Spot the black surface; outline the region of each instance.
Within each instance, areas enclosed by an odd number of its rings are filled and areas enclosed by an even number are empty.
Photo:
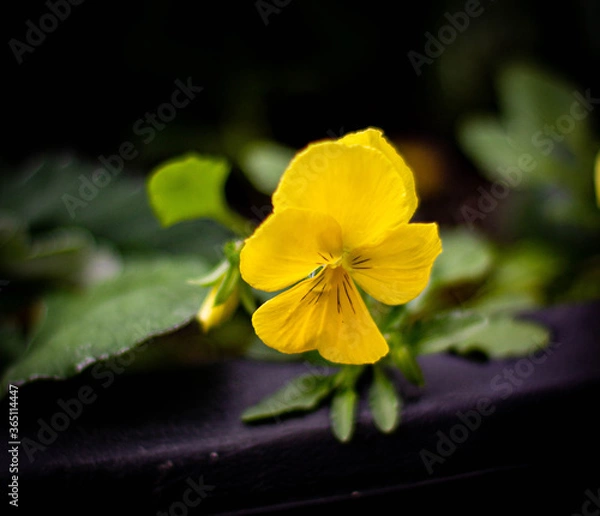
[[[443,514],[451,510],[466,514],[580,514],[590,492],[596,494],[600,488],[600,424],[598,420],[600,385],[600,303],[586,305],[555,307],[530,316],[551,326],[553,343],[545,361],[536,364],[531,358],[484,362],[448,355],[433,355],[420,359],[428,384],[421,392],[397,377],[405,402],[402,427],[393,435],[383,436],[372,427],[365,396],[361,403],[357,432],[351,444],[341,445],[330,434],[326,407],[304,417],[285,418],[272,424],[246,426],[239,421],[240,413],[299,373],[310,371],[308,364],[282,364],[235,361],[169,373],[116,375],[109,386],[109,376],[88,373],[66,382],[38,382],[19,389],[20,435],[38,441],[39,419],[49,422],[60,409],[58,399],[71,400],[82,386],[88,385],[98,397],[44,449],[34,453],[32,462],[22,448],[20,454],[20,511],[24,514],[42,514],[50,508],[89,514],[90,510],[112,514],[206,514],[228,512],[248,514],[269,509],[300,514],[320,508],[376,510],[384,506],[393,514]],[[494,412],[481,418],[481,424],[429,475],[420,453],[424,449],[435,452],[441,432],[449,436],[461,413],[475,409],[482,399],[489,399]],[[202,477],[204,484],[213,487],[195,508],[183,505],[188,479],[197,482]],[[519,386],[493,379],[516,366]],[[3,453],[1,475],[5,486],[7,470]],[[6,399],[0,408],[2,414],[8,414]]]

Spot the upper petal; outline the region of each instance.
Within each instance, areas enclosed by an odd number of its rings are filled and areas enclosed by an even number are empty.
[[[362,131],[347,134],[338,142],[348,145],[362,145],[376,149],[382,152],[392,163],[400,176],[404,186],[404,196],[406,207],[405,219],[401,222],[408,222],[416,210],[418,203],[413,174],[411,170],[393,146],[387,140],[380,129],[372,128],[368,128]]]
[[[240,256],[240,269],[243,279],[249,284],[257,289],[270,292],[280,290],[305,278],[318,267],[338,258],[342,252],[341,227],[331,216],[321,213],[295,209],[284,209],[269,216],[245,243]]]
[[[415,298],[427,285],[435,258],[441,253],[442,247],[436,223],[426,224],[403,224],[394,229],[376,245],[357,248],[352,250],[345,259],[345,264],[353,279],[369,294],[383,303],[391,305],[403,304]]]
[[[329,214],[340,224],[345,248],[351,248],[376,242],[391,228],[407,220],[409,209],[407,204],[405,186],[394,165],[381,151],[362,145],[347,145],[337,142],[324,142],[311,145],[295,157],[284,174],[273,196],[273,203],[275,212],[284,208],[294,207]]]
[[[254,314],[252,320],[256,333],[265,344],[284,353],[297,353],[317,349],[324,358],[336,363],[353,364],[374,363],[388,352],[388,346],[371,317],[358,291],[342,267],[332,269],[326,268],[313,278],[307,279],[263,304]]]

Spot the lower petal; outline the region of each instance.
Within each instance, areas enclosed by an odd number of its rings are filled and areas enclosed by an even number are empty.
[[[441,242],[436,224],[415,224],[399,225],[376,245],[354,249],[346,258],[352,277],[368,294],[385,304],[396,305],[405,303],[415,298],[426,287],[429,280],[433,263],[442,250]]]
[[[257,334],[265,344],[284,353],[297,353],[317,349],[323,357],[333,362],[347,364],[360,364],[373,363],[388,353],[388,346],[373,320],[355,286],[342,267],[325,269],[315,277],[304,281],[263,304],[254,314],[252,321]]]

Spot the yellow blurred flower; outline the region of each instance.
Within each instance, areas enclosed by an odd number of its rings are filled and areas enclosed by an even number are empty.
[[[379,130],[370,128],[336,140],[312,144],[296,155],[285,172],[273,197],[274,211],[246,242],[241,254],[240,270],[245,282],[258,289],[273,292],[292,287],[263,304],[253,315],[252,321],[257,334],[267,345],[285,353],[297,353],[317,349],[323,357],[333,362],[348,364],[374,363],[387,354],[389,347],[367,309],[357,285],[374,298],[388,305],[403,304],[416,297],[427,285],[434,260],[442,250],[436,224],[408,224],[418,204],[412,172]]]

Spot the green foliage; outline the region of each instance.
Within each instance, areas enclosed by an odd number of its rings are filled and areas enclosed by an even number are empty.
[[[317,407],[322,400],[331,393],[334,387],[333,377],[313,374],[305,374],[294,379],[272,395],[264,399],[259,403],[245,410],[242,416],[242,420],[246,422],[251,422],[267,418],[272,418],[284,414],[297,411],[309,411]]]
[[[574,229],[584,240],[600,228],[600,212],[597,208],[593,193],[594,158],[598,147],[597,138],[593,132],[590,113],[595,108],[587,90],[579,89],[559,78],[530,66],[516,64],[505,67],[498,75],[497,84],[500,112],[497,117],[489,115],[469,115],[458,125],[458,139],[463,149],[490,181],[504,182],[510,188],[523,192],[521,206],[513,199],[508,199],[506,210],[518,220],[528,220],[520,231],[529,230],[529,234],[544,233],[544,238],[560,247],[567,240],[571,241]]]
[[[225,197],[224,185],[230,170],[229,164],[222,159],[204,157],[194,154],[190,154],[169,161],[154,170],[148,181],[148,195],[153,209],[160,222],[166,227],[182,221],[203,218],[211,218],[220,222],[231,229],[239,231],[242,226],[240,218],[228,206]]]
[[[344,443],[350,441],[354,432],[356,412],[358,401],[358,396],[353,387],[345,387],[338,390],[334,395],[331,403],[330,414],[331,427],[333,434],[339,441]]]
[[[383,433],[391,433],[397,428],[400,422],[402,402],[394,386],[380,366],[373,366],[373,380],[369,392],[369,405],[375,426]]]
[[[491,270],[494,258],[491,245],[483,236],[464,228],[460,227],[452,230],[446,230],[441,233],[443,245],[443,252],[436,260],[432,272],[431,283],[441,285],[447,285],[480,280]]]
[[[77,374],[84,368],[97,361],[121,354],[152,337],[172,331],[188,323],[196,314],[202,294],[198,287],[187,284],[186,279],[207,268],[205,263],[197,259],[164,257],[152,259],[139,259],[127,261],[121,273],[82,292],[58,292],[46,298],[46,317],[38,329],[25,353],[14,363],[3,378],[3,384],[9,382],[18,384],[38,378],[65,378]]]
[[[450,311],[430,318],[418,321],[410,330],[408,338],[412,349],[414,349],[416,354],[422,355],[447,351],[488,326],[488,319],[478,313],[459,311]]]
[[[462,339],[456,341],[450,348],[460,353],[469,353],[475,351],[481,352],[488,356],[496,358],[502,358],[520,356],[529,354],[540,348],[544,347],[549,343],[550,334],[547,328],[531,321],[517,320],[511,317],[498,317],[489,320],[488,324],[480,328]]]

